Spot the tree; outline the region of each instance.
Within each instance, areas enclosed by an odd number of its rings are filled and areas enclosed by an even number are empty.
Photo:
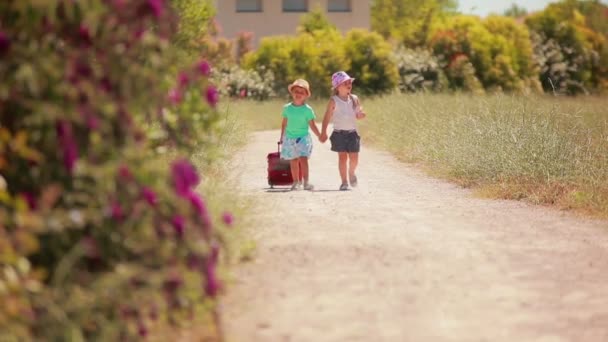
[[[524,16],[528,13],[526,9],[523,7],[518,6],[514,3],[512,3],[511,7],[504,11],[504,16],[514,17],[515,18],[519,18]]]
[[[457,5],[457,1],[451,0],[375,0],[372,5],[372,29],[380,34],[384,37],[402,43],[408,47],[421,47],[427,42],[432,26],[438,21],[455,12]]]

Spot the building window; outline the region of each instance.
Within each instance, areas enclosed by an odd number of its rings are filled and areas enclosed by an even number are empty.
[[[237,0],[236,3],[236,11],[239,12],[262,12],[262,0]]]
[[[282,1],[283,5],[283,12],[307,12],[308,10],[308,1],[306,0],[284,0]]]
[[[352,11],[351,6],[351,1],[349,0],[328,0],[328,12],[350,12]]]

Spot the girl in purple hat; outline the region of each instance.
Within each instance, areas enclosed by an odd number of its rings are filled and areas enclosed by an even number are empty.
[[[360,149],[360,137],[357,131],[357,124],[356,120],[362,119],[366,116],[362,109],[360,102],[357,96],[351,93],[353,80],[345,71],[340,71],[332,74],[332,87],[334,94],[329,100],[323,121],[320,141],[323,142],[327,140],[327,127],[330,121],[333,125],[333,130],[330,137],[331,145],[331,150],[337,152],[339,157],[339,170],[341,181],[340,190],[348,190],[349,186],[356,187],[357,183],[356,169],[358,164],[358,156]]]

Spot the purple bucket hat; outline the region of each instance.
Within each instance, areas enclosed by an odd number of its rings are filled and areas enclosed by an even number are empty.
[[[332,75],[332,89],[336,89],[339,85],[349,80],[355,81],[355,78],[350,77],[346,72],[342,71],[338,71]]]

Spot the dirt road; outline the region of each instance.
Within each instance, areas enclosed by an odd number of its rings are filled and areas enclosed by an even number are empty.
[[[470,192],[448,183],[430,178],[393,158],[389,154],[366,148],[362,150],[358,189],[346,192],[338,192],[337,156],[329,150],[329,144],[315,144],[311,165],[312,179],[317,191],[286,192],[267,189],[265,154],[274,148],[279,132],[261,132],[253,135],[251,144],[238,155],[237,163],[249,171],[241,175],[243,189],[255,197],[257,204],[256,227],[251,233],[258,243],[256,259],[235,269],[236,278],[222,304],[224,327],[230,341],[575,341],[608,342],[608,222],[581,219],[567,213],[514,201],[485,200],[473,197]]]

